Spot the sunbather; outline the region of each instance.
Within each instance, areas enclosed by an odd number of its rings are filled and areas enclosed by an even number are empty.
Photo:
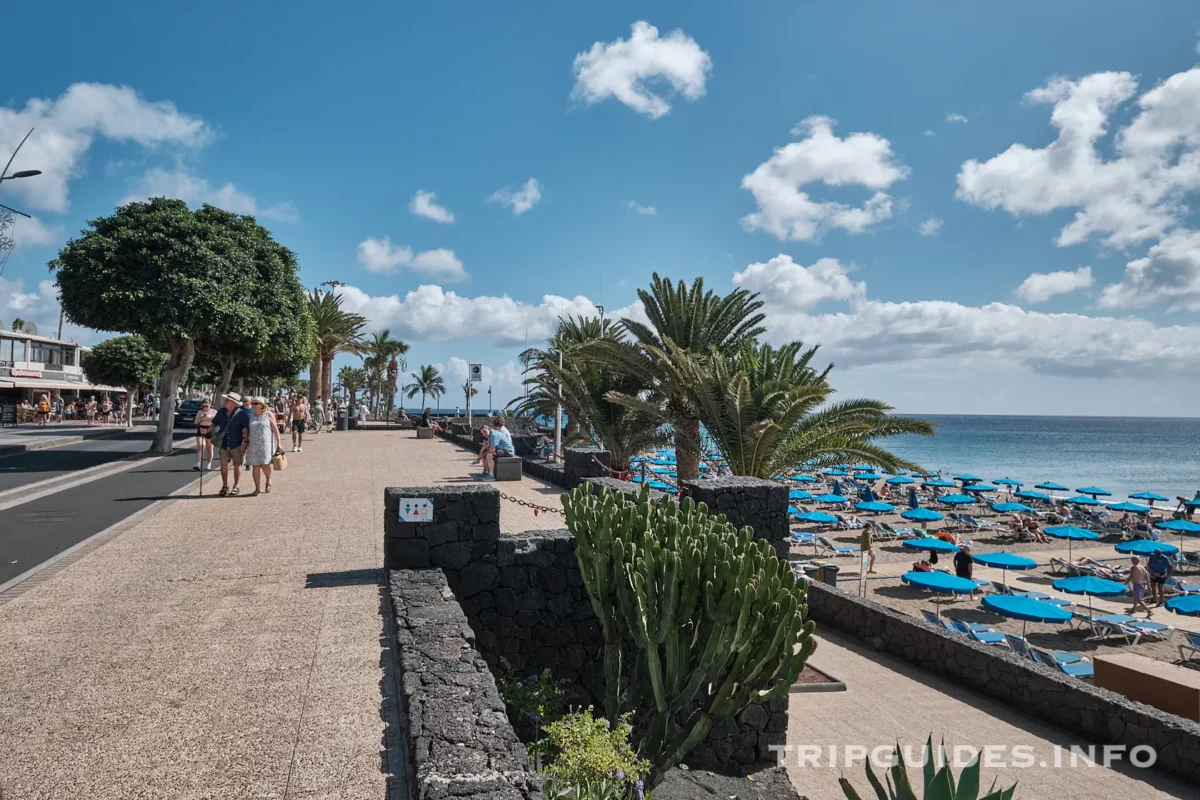
[[[1037,521],[1031,518],[1025,520],[1025,528],[1026,532],[1033,536],[1034,540],[1040,543],[1049,543],[1049,539],[1041,529]]]
[[[1125,582],[1126,578],[1125,570],[1119,567],[1114,567],[1088,557],[1081,557],[1071,562],[1073,566],[1084,568],[1104,578],[1120,582]]]

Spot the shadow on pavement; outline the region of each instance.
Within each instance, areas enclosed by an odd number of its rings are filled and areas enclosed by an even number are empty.
[[[310,573],[306,576],[305,588],[325,588],[356,585],[382,585],[383,579],[383,570],[378,568],[363,569],[334,572]]]

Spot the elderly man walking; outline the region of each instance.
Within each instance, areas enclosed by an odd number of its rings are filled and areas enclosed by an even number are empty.
[[[241,407],[242,398],[235,393],[223,394],[224,404],[213,419],[212,423],[214,442],[219,446],[222,484],[219,496],[236,495],[240,493],[238,486],[243,458],[249,433],[249,412]],[[231,463],[233,471],[233,486],[231,490],[228,483],[228,474]]]

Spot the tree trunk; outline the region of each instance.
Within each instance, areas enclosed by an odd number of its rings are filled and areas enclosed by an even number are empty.
[[[138,383],[126,386],[126,402],[124,411],[125,417],[122,421],[126,428],[133,428],[133,411],[134,405],[133,400],[135,393],[139,387]]]
[[[323,385],[322,370],[322,356],[319,348],[310,367],[309,390],[309,405],[314,411],[321,396],[321,389]]]
[[[332,372],[333,356],[327,355],[323,360],[322,368],[323,388],[322,386],[323,398],[326,409],[329,406],[332,395]]]
[[[685,423],[688,431],[688,436],[683,440],[676,436],[676,462],[678,481],[694,480],[699,478],[699,460],[700,424],[698,420],[690,420]]]
[[[178,336],[172,336],[169,341],[169,359],[161,375],[159,383],[159,393],[160,413],[155,438],[149,452],[165,454],[171,453],[173,448],[174,414],[176,393],[181,380],[191,366],[195,353],[194,341],[190,338]]]
[[[230,359],[228,362],[220,361],[222,373],[220,386],[212,400],[213,409],[221,406],[220,398],[229,391],[232,380],[232,376],[237,363],[236,359]]]

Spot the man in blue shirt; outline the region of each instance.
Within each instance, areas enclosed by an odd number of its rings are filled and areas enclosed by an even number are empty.
[[[249,412],[239,407],[242,400],[235,392],[223,395],[224,404],[214,417],[212,425],[219,438],[220,466],[222,485],[219,495],[239,494],[238,486],[244,450],[249,435]],[[234,477],[232,490],[228,485],[228,470],[232,462]]]
[[[1173,564],[1170,558],[1164,553],[1160,551],[1156,551],[1149,556],[1148,563],[1152,596],[1150,601],[1162,606],[1165,602],[1165,582],[1173,570]]]
[[[496,415],[493,420],[493,424],[488,439],[489,450],[482,457],[484,473],[481,477],[485,480],[493,480],[495,473],[495,465],[497,457],[514,455],[514,444],[510,433],[506,427],[504,417],[500,415]]]

